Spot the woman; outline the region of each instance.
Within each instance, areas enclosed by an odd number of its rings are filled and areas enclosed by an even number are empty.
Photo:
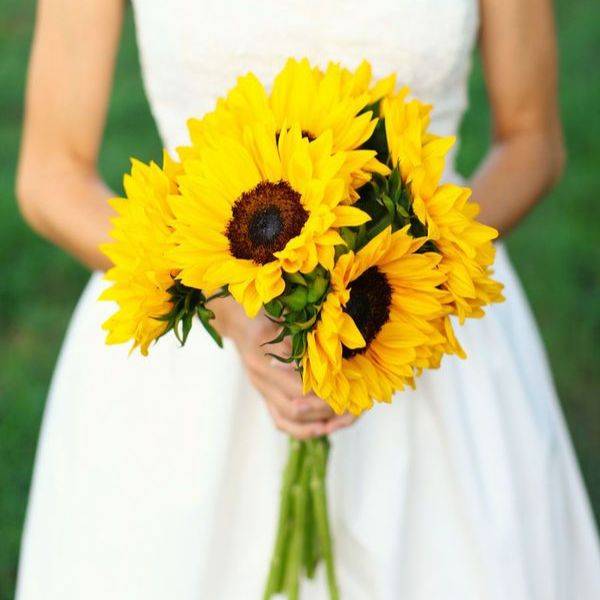
[[[465,363],[448,358],[442,368],[419,379],[417,392],[399,394],[391,407],[373,411],[356,423],[347,415],[337,417],[315,396],[302,397],[296,373],[267,361],[258,345],[273,334],[266,320],[248,321],[228,299],[217,306],[218,327],[229,341],[219,353],[198,327],[184,350],[165,340],[145,359],[128,355],[125,348],[105,347],[100,325],[113,308],[96,303],[103,285],[100,273],[94,274],[77,308],[55,373],[41,438],[20,567],[17,600],[134,599],[236,599],[260,597],[273,539],[280,472],[286,440],[275,428],[299,438],[334,433],[330,488],[339,575],[343,599],[592,599],[600,588],[600,563],[592,519],[533,320],[504,250],[499,244],[496,275],[506,286],[507,303],[491,309],[486,319],[466,325],[460,333],[470,357]],[[367,57],[379,76],[395,70],[416,96],[436,104],[431,129],[441,135],[455,134],[466,105],[466,88],[472,44],[479,38],[494,121],[494,143],[471,183],[484,220],[506,234],[557,180],[565,160],[556,97],[556,59],[551,0],[422,0],[374,0],[367,5],[357,0],[227,2],[135,0],[134,5],[146,89],[164,144],[171,149],[186,141],[185,118],[203,113],[246,70],[269,82],[288,56],[307,56],[314,61],[339,60],[350,66]],[[30,71],[18,190],[22,211],[31,226],[98,272],[108,266],[97,245],[108,237],[110,211],[105,199],[112,194],[99,178],[96,167],[123,12],[122,0],[40,0]],[[317,577],[306,598],[324,598],[323,581]],[[446,180],[458,179],[450,160]]]

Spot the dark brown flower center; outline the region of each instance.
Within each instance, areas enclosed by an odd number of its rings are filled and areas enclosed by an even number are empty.
[[[373,266],[368,269],[351,284],[350,297],[344,309],[347,314],[351,316],[366,342],[364,348],[352,349],[343,346],[343,357],[348,358],[365,352],[389,318],[391,302],[392,289],[386,277],[377,267]]]
[[[235,202],[232,211],[232,217],[227,227],[226,234],[229,240],[231,253],[235,258],[252,260],[258,264],[265,264],[273,260],[273,254],[283,249],[289,240],[299,235],[309,215],[302,205],[300,195],[285,181],[274,182],[262,181],[254,188],[242,194]]]
[[[311,142],[315,140],[317,136],[313,135],[310,131],[304,130],[302,130],[301,133],[302,137],[306,138]],[[278,142],[279,141],[280,131],[276,131],[276,142]]]

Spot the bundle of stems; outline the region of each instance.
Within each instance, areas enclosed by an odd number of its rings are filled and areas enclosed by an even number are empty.
[[[339,592],[336,578],[331,534],[327,507],[326,478],[329,444],[326,436],[303,441],[291,439],[288,459],[283,476],[278,526],[268,579],[263,598],[269,600],[274,594],[286,594],[289,600],[297,600],[299,596],[300,582],[302,575],[313,579],[319,562],[324,560],[330,600],[339,600]]]

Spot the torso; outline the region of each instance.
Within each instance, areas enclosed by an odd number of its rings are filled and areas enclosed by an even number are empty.
[[[142,68],[150,104],[165,145],[170,149],[187,141],[185,122],[190,116],[200,116],[213,107],[215,100],[232,86],[239,75],[251,70],[268,86],[288,56],[305,57],[320,65],[332,60],[353,68],[364,58],[371,62],[375,77],[397,72],[399,85],[409,85],[416,96],[435,105],[431,129],[440,134],[455,134],[467,103],[467,82],[471,54],[477,30],[478,14],[477,0],[372,0],[366,3],[358,0],[253,0],[173,0],[169,2],[134,0]]]

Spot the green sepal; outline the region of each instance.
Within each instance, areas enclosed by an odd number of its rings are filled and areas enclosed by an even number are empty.
[[[308,295],[306,287],[300,285],[295,287],[291,292],[285,295],[280,298],[281,302],[293,312],[301,311],[307,304],[307,299]]]
[[[364,240],[359,249],[363,247],[392,224],[392,219],[389,214],[385,214],[376,224],[367,231]]]
[[[342,227],[339,232],[342,238],[346,244],[347,250],[354,250],[356,246],[357,233],[348,227]]]
[[[309,285],[307,296],[307,302],[310,304],[317,302],[321,299],[327,290],[329,286],[329,279],[323,275],[317,275],[313,282]]]
[[[305,334],[298,334],[292,337],[292,353],[291,358],[298,360],[302,358],[306,349],[307,343]]]
[[[401,204],[397,204],[396,206],[396,210],[397,214],[401,219],[410,220],[410,216],[407,210]]]
[[[387,163],[389,160],[389,152],[385,128],[385,121],[380,117],[371,136],[360,148],[375,150],[377,154],[377,158],[382,162]],[[376,116],[380,115],[380,100],[377,101],[367,106],[360,112],[363,113],[371,111]]]
[[[427,228],[415,215],[410,218],[410,225],[409,232],[411,236],[417,238],[427,236]]]
[[[286,364],[290,364],[296,360],[292,357],[282,357],[273,353],[266,353],[265,355],[275,359],[281,362]]]
[[[193,313],[187,312],[181,320],[182,324],[182,337],[181,344],[184,345],[187,340],[189,334],[191,330],[192,326]]]
[[[311,328],[317,320],[318,312],[314,312],[316,313],[310,318],[304,321],[300,322],[296,322],[289,327],[295,332],[304,331]]]
[[[286,273],[285,278],[288,282],[297,284],[305,286],[307,286],[307,282],[306,280],[301,273],[297,272],[295,273]]]
[[[288,334],[285,329],[285,328],[282,327],[278,335],[274,338],[260,345],[263,346],[277,344],[283,341]]]
[[[214,312],[206,307],[199,306],[197,310],[197,314],[200,321],[204,328],[211,337],[217,344],[219,347],[223,348],[223,341],[221,336],[211,324],[210,321],[215,318]]]
[[[363,224],[359,226],[357,233],[357,237],[355,247],[355,251],[361,248],[365,245],[368,240],[368,232],[366,224]]]
[[[206,299],[206,302],[210,302],[212,300],[220,298],[224,298],[230,295],[229,291],[228,286],[224,286],[222,289],[217,292],[213,294]]]
[[[222,338],[210,323],[215,317],[214,312],[206,307],[206,303],[211,299],[228,295],[226,287],[207,299],[201,290],[186,286],[178,280],[174,280],[173,285],[167,290],[171,297],[172,309],[166,314],[155,318],[168,324],[161,336],[172,330],[181,345],[185,345],[193,324],[193,319],[196,315],[205,329],[218,345],[222,347]]]
[[[299,364],[306,350],[307,344],[307,333],[313,329],[328,291],[330,282],[330,274],[323,266],[319,265],[307,273],[284,273],[285,289],[283,294],[264,305],[266,317],[280,328],[276,337],[262,345],[268,345],[279,344],[290,336],[292,349],[289,357],[283,357],[270,352],[268,355],[283,362]],[[340,244],[336,249],[341,248],[347,249]]]
[[[393,218],[394,218],[396,210],[395,209],[395,205],[393,201],[387,194],[383,194],[381,197],[382,202],[388,213],[390,217],[390,223]]]
[[[282,316],[283,308],[284,308],[283,304],[280,300],[276,298],[265,304],[264,307],[268,315],[276,319]]]

